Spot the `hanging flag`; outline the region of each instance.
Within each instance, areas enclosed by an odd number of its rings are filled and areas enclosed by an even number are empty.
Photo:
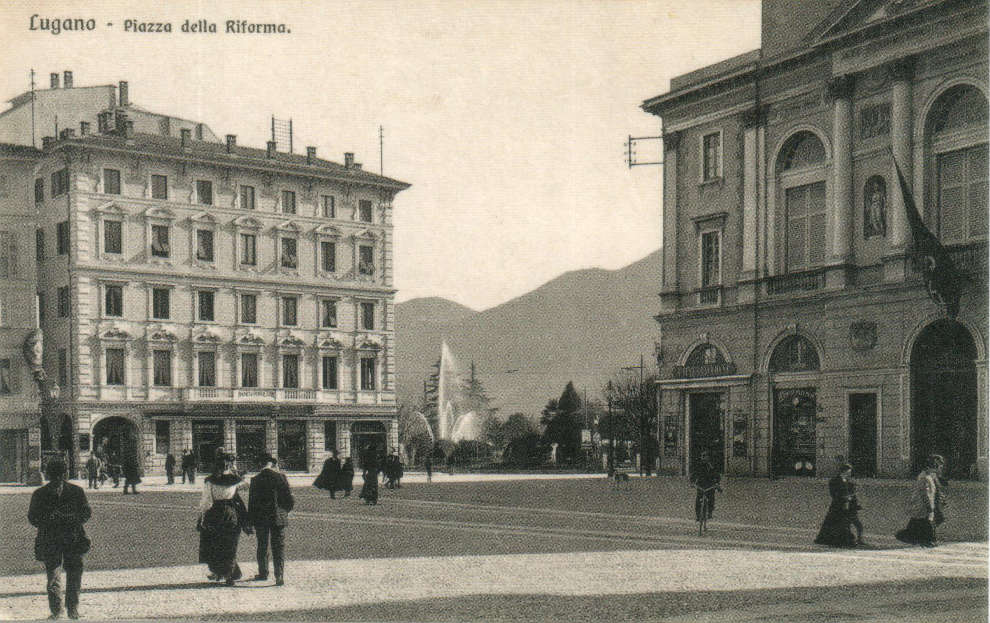
[[[937,238],[925,225],[917,209],[911,192],[907,185],[895,157],[894,162],[903,198],[904,205],[912,236],[911,255],[916,270],[922,272],[926,287],[931,298],[938,304],[944,306],[950,318],[954,318],[958,315],[961,284],[961,278],[952,261],[950,255]]]

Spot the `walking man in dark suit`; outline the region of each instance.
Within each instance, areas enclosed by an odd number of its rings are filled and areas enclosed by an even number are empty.
[[[268,548],[270,539],[276,585],[280,586],[284,585],[284,533],[287,522],[287,516],[294,506],[294,500],[286,477],[277,470],[277,460],[268,454],[263,459],[263,469],[251,480],[249,492],[248,517],[256,532],[258,572],[254,579],[261,581],[268,579]]]

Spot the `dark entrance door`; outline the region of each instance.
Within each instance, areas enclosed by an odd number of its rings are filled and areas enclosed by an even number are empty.
[[[278,437],[278,456],[281,469],[290,471],[303,471],[307,470],[306,455],[306,435],[305,422],[297,420],[278,421],[277,433]]]
[[[124,458],[132,455],[141,457],[137,454],[137,428],[135,424],[126,418],[114,416],[98,421],[93,430],[93,449],[99,449],[104,454],[111,465],[121,465]]]
[[[386,433],[384,424],[376,421],[354,422],[351,428],[351,438],[352,458],[356,459],[356,468],[360,469],[374,457],[376,461],[385,455],[386,449]]]
[[[690,457],[691,463],[690,467],[692,472],[701,459],[704,452],[709,454],[713,466],[720,471],[724,470],[724,427],[722,403],[722,395],[718,393],[698,393],[689,395],[690,423]]]
[[[15,482],[20,480],[21,473],[22,451],[23,445],[22,438],[24,434],[22,430],[2,430],[0,433],[0,482]]]
[[[223,446],[223,420],[192,420],[192,442],[198,471],[205,472],[212,472],[215,466],[216,449]]]
[[[956,321],[942,320],[927,327],[919,336],[912,351],[911,367],[912,381],[911,456],[914,472],[921,471],[927,455],[940,453],[947,461],[944,473],[950,478],[976,478],[975,470],[977,455],[977,391],[975,362],[976,350],[968,330]]]
[[[260,457],[265,454],[265,435],[266,425],[264,421],[237,421],[236,426],[236,443],[237,469],[242,472],[255,471],[260,468]]]
[[[816,407],[816,391],[813,387],[799,389],[775,389],[774,394],[774,426],[773,459],[774,473],[778,476],[814,476],[816,469],[816,447],[815,443]]]
[[[877,395],[873,393],[855,393],[849,395],[849,461],[854,467],[854,476],[875,477],[877,469],[876,427],[877,417]]]

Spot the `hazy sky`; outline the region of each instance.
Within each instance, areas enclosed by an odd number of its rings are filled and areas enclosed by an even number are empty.
[[[441,296],[481,310],[527,292],[563,272],[591,266],[618,269],[660,247],[659,167],[625,168],[623,144],[627,135],[657,135],[660,122],[638,108],[643,100],[666,91],[670,77],[759,47],[759,2],[755,0],[668,1],[456,0],[368,2],[198,2],[120,3],[104,2],[34,2],[0,6],[0,36],[5,51],[0,61],[0,99],[6,100],[29,89],[29,69],[35,68],[40,86],[47,89],[49,72],[73,70],[76,87],[129,80],[131,101],[152,110],[205,121],[218,135],[237,134],[239,144],[263,147],[270,133],[270,115],[294,119],[296,153],[316,144],[320,156],[340,162],[344,151],[354,151],[367,170],[378,171],[378,126],[385,126],[384,173],[414,185],[395,201],[396,281],[399,301],[422,296]],[[52,34],[28,29],[34,12],[43,17],[91,17],[98,23],[94,32]],[[291,35],[235,35],[222,33],[227,19],[287,23]],[[126,20],[171,22],[172,34],[123,32]],[[218,34],[187,34],[178,31],[184,19],[216,22]]]

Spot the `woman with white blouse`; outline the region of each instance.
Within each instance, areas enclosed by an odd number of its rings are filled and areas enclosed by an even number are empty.
[[[236,560],[237,549],[240,531],[250,534],[254,532],[247,521],[246,507],[237,490],[247,483],[234,471],[234,455],[224,454],[218,457],[213,473],[205,479],[203,491],[199,505],[200,516],[198,526],[200,531],[199,562],[208,564],[211,580],[224,581],[228,587],[243,576]]]

